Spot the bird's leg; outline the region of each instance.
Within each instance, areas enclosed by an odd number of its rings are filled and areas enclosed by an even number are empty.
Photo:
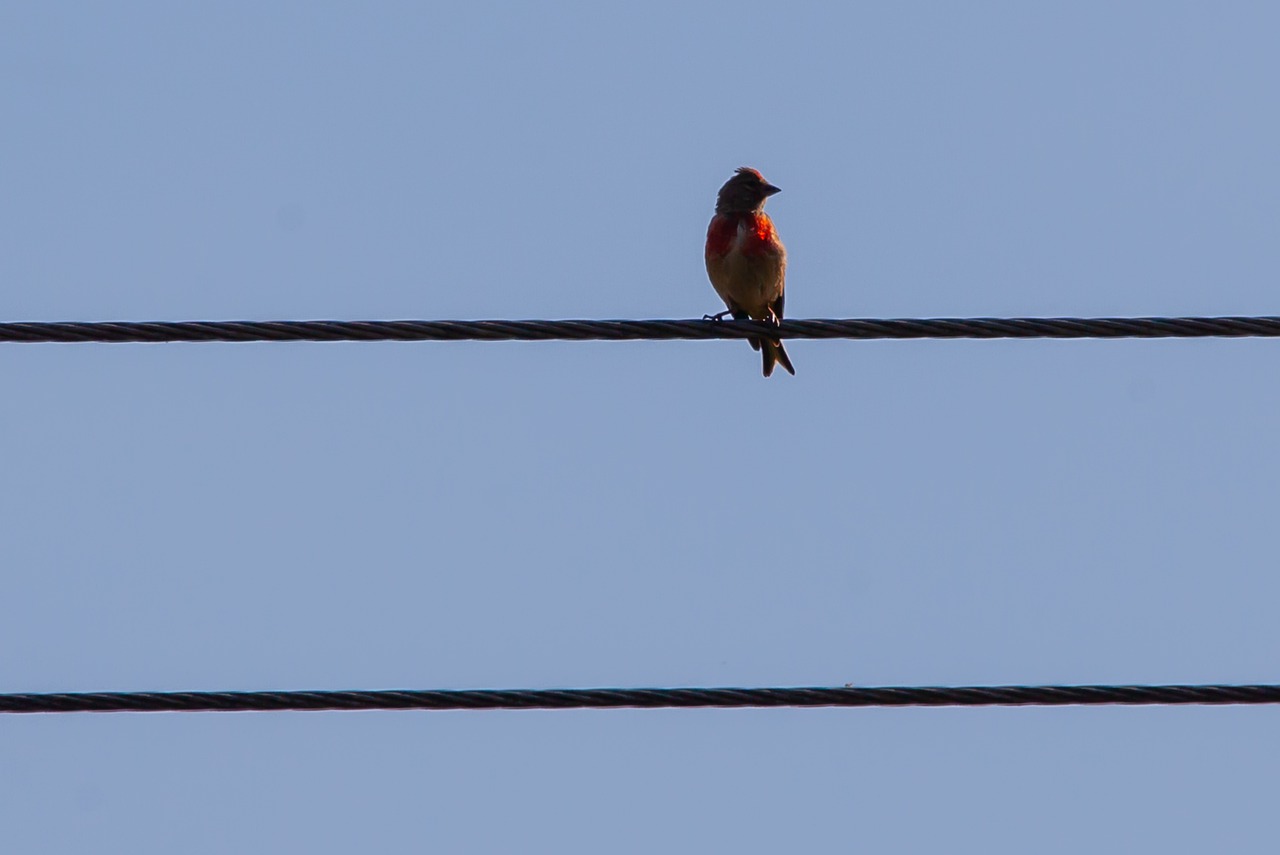
[[[727,309],[715,315],[704,314],[703,319],[705,321],[722,321],[727,316],[731,314],[731,310]]]

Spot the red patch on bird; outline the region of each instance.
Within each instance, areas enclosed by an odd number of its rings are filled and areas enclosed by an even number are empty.
[[[707,235],[705,254],[709,257],[713,256],[720,257],[728,254],[736,237],[738,229],[738,218],[732,215],[718,214],[712,218]]]
[[[772,255],[780,253],[780,245],[771,219],[761,211],[743,214],[725,213],[714,216],[708,230],[705,253],[709,257],[723,257],[730,252],[738,238],[740,228],[745,228],[740,250],[744,255],[753,256]]]
[[[742,248],[743,255],[764,255],[777,254],[779,249],[776,231],[770,218],[762,212],[754,212],[747,224],[748,230]]]

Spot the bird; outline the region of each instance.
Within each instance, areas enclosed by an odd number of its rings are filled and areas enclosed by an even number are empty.
[[[757,169],[742,166],[719,190],[714,213],[708,228],[705,249],[706,270],[712,285],[727,307],[726,311],[707,318],[718,320],[729,314],[736,320],[753,319],[779,325],[783,317],[786,261],[786,252],[770,217],[762,211],[766,200],[781,190],[766,181]],[[793,376],[796,372],[779,338],[752,336],[748,340],[752,348],[761,352],[764,376],[769,377],[778,363]]]

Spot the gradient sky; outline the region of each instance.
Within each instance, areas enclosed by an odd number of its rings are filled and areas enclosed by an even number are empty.
[[[1,345],[0,691],[1280,681],[1275,487],[1280,481],[1280,341],[1195,341],[792,342],[798,377],[760,378],[757,357],[741,342]],[[442,3],[0,3],[0,276],[5,320],[697,317],[721,307],[704,274],[700,248],[716,190],[736,166],[753,165],[784,190],[768,204],[791,258],[787,308],[792,317],[1277,314],[1280,265],[1280,8],[1271,3],[449,4]],[[1276,708],[635,711],[8,716],[0,720],[0,825],[13,852],[344,851],[399,847],[450,852],[843,849],[1037,852],[1258,850],[1273,841]]]

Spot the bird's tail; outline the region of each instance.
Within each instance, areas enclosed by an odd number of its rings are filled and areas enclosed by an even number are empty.
[[[762,338],[758,339],[762,355],[763,371],[764,378],[772,375],[775,364],[781,364],[786,371],[794,376],[796,372],[789,358],[781,341],[777,339]],[[757,340],[753,339],[752,343],[754,347]]]

